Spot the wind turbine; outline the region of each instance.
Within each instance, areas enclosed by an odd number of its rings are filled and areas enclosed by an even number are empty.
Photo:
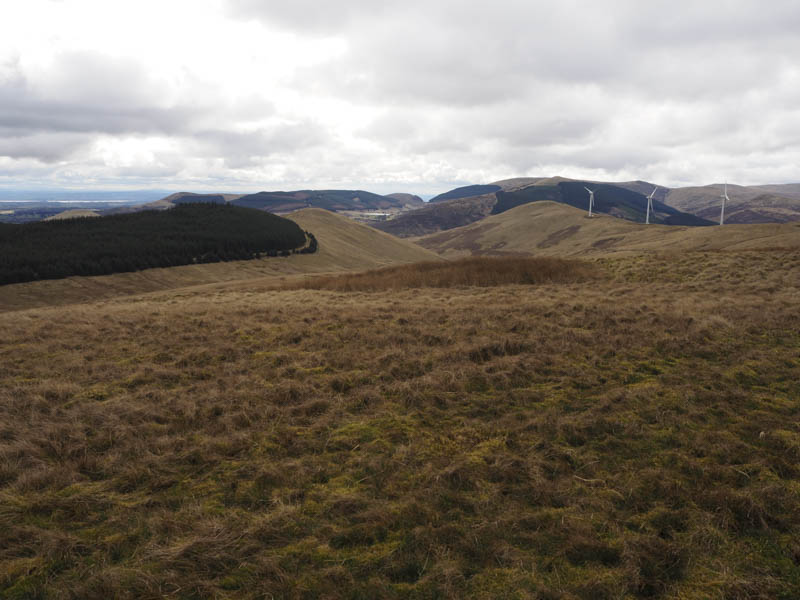
[[[648,197],[647,195],[647,207],[646,220],[646,224],[650,224],[650,214],[653,210],[652,205],[653,198],[658,188],[657,185]]]
[[[730,200],[727,193],[727,181],[724,188],[724,194],[720,197],[722,197],[722,205],[719,225],[722,226],[724,223],[724,217],[726,202]]]
[[[583,187],[588,191],[590,196],[589,199],[589,217],[593,217],[592,212],[594,201],[594,191],[585,186]]]

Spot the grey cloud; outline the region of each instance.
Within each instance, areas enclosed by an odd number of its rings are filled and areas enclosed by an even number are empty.
[[[247,98],[239,104],[227,105],[218,98],[207,98],[208,92],[193,94],[193,89],[183,89],[183,96],[171,104],[163,100],[165,91],[159,82],[151,79],[140,65],[133,61],[106,57],[98,53],[82,52],[60,55],[44,76],[33,80],[24,74],[18,62],[7,63],[0,72],[5,74],[0,80],[0,155],[15,157],[28,156],[51,162],[67,157],[78,148],[88,146],[99,135],[151,135],[178,136],[191,135],[206,122],[230,122],[243,118],[259,119],[274,113],[274,105],[256,98]]]

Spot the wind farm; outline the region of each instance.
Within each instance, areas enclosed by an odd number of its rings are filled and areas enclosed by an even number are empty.
[[[0,3],[0,600],[796,600],[800,594],[800,159],[798,7],[796,1],[695,3],[396,0],[360,1],[29,0]]]

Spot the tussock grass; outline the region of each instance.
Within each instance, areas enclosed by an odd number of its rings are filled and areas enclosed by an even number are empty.
[[[578,282],[598,277],[598,267],[584,261],[545,257],[474,257],[447,262],[423,262],[335,276],[317,277],[286,285],[290,289],[321,289],[339,291],[374,291],[429,287],[446,288],[465,286],[485,287],[518,284],[527,285],[534,284]]]
[[[504,598],[615,599],[800,598],[800,372],[799,253],[764,252],[634,257],[604,261],[606,277],[586,283],[409,289],[343,293],[332,290],[199,289],[97,303],[0,314],[0,598]]]

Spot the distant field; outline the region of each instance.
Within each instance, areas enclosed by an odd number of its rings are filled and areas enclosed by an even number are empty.
[[[0,598],[309,598],[788,599],[800,597],[800,271],[798,250],[606,255],[591,263],[592,281],[482,287],[428,287],[382,291],[266,290],[259,283],[238,281],[60,307],[31,308],[0,315]],[[341,251],[361,238],[338,237]],[[313,212],[308,219],[322,224],[330,216]]]

